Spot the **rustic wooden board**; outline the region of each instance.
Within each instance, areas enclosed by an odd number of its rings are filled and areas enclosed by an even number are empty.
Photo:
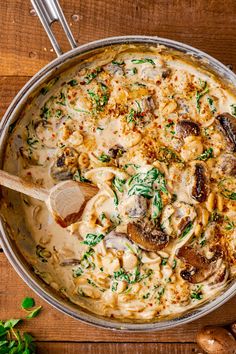
[[[189,0],[89,0],[85,1],[67,0],[60,0],[67,19],[77,41],[81,44],[105,37],[132,34],[138,34],[159,36],[181,41],[196,47],[212,55],[226,64],[231,64],[236,70],[236,0],[219,1]],[[43,305],[43,310],[39,317],[22,325],[22,330],[32,331],[39,341],[39,353],[48,354],[75,354],[85,353],[92,354],[115,353],[175,354],[200,353],[194,343],[196,332],[205,324],[226,324],[235,320],[236,298],[231,300],[216,311],[195,322],[165,332],[131,333],[114,332],[92,327],[72,319],[58,312],[34,294],[15,272],[0,249],[0,319],[6,319],[12,317],[23,317],[24,313],[20,308],[21,299],[27,296],[33,296],[38,304]],[[37,17],[32,15],[30,0],[0,1],[0,119],[6,110],[12,99],[29,78],[45,65],[55,58],[51,45]],[[62,46],[65,50],[69,48],[67,41],[59,26],[55,24]]]
[[[232,0],[227,0],[227,4],[223,1],[213,0],[209,1],[199,0],[162,0],[158,1],[148,0],[89,0],[85,1],[61,0],[61,4],[75,37],[80,44],[110,36],[137,34],[158,36],[178,40],[197,47],[207,52],[227,64],[232,64],[236,67],[236,2]],[[30,1],[13,0],[9,1],[1,1],[0,8],[0,29],[0,49],[0,75],[32,75],[54,58],[55,54],[51,50],[51,45],[37,17],[31,15],[30,11],[31,7]],[[64,48],[68,49],[67,41],[59,30],[60,41]],[[72,18],[73,14],[78,16]]]
[[[116,354],[130,354],[131,351],[136,354],[165,354],[169,353],[174,354],[181,354],[200,353],[196,345],[188,343],[184,344],[177,343],[173,344],[160,343],[130,344],[126,343],[122,344],[108,343],[110,344],[104,343],[91,344],[85,343],[43,343],[41,342],[36,345],[43,354],[83,354],[105,354],[109,353]]]
[[[23,327],[24,330],[30,331],[36,326],[34,333],[38,340],[78,342],[138,342],[194,342],[196,333],[203,325],[216,324],[227,324],[235,320],[235,311],[231,311],[236,307],[236,298],[232,299],[222,307],[201,319],[186,325],[177,327],[167,331],[139,333],[131,333],[107,330],[92,327],[75,320],[57,311],[35,295],[33,291],[29,289],[27,285],[22,281],[9,264],[4,253],[0,253],[0,311],[1,319],[5,319],[15,317],[24,317],[25,313],[20,308],[21,301],[26,296],[32,296],[35,298],[37,305],[43,305],[43,312],[34,320],[28,320]]]

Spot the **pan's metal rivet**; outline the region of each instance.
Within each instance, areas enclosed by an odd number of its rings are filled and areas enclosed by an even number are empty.
[[[231,70],[233,70],[233,66],[234,65],[230,64],[225,65]]]
[[[37,16],[36,11],[34,9],[30,9],[29,13],[30,13],[31,16]]]
[[[74,13],[71,17],[74,22],[78,22],[79,20],[79,15],[75,14]]]

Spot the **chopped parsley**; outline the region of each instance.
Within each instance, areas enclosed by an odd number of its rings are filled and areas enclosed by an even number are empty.
[[[226,227],[225,225],[225,230],[228,231],[232,231],[235,227],[235,223],[232,221],[228,221]]]
[[[114,60],[115,61],[112,61],[113,66],[114,65],[122,66],[126,63],[123,61],[119,62]]]
[[[152,275],[153,271],[154,270],[150,269],[145,273],[141,275],[141,274],[138,268],[135,269],[134,273],[131,273],[127,272],[122,268],[121,267],[118,271],[114,272],[114,279],[118,281],[125,281],[129,284],[133,284],[139,282],[148,277]]]
[[[202,86],[202,91],[197,91],[196,96],[196,107],[199,114],[200,112],[200,101],[203,96],[209,92],[209,88],[207,87],[207,83],[205,80]],[[200,82],[202,82],[201,79]]]
[[[177,264],[177,260],[175,258],[173,261],[172,269],[174,270],[176,268]]]
[[[205,161],[208,160],[208,159],[213,157],[213,148],[210,147],[210,148],[204,151],[201,155],[197,157],[197,160]]]
[[[231,114],[235,116],[236,118],[236,104],[232,104],[230,105],[231,109]]]
[[[207,101],[209,105],[210,109],[213,115],[216,111],[216,107],[215,107],[213,99],[211,97],[207,97]]]
[[[132,59],[131,62],[135,64],[139,64],[148,63],[153,64],[151,65],[155,66],[155,62],[151,59],[149,58],[146,58],[142,59]]]
[[[124,190],[124,185],[126,181],[126,180],[118,178],[116,175],[113,179],[112,184],[115,188],[117,190],[122,193]]]
[[[103,68],[99,67],[95,69],[90,73],[85,76],[84,79],[85,84],[88,84],[92,82],[94,78],[96,78],[98,75],[102,70],[102,69]]]
[[[190,296],[192,298],[190,299],[201,300],[203,298],[202,289],[203,286],[201,285],[197,285],[195,289],[193,291]]]
[[[86,240],[81,243],[91,246],[96,246],[104,237],[103,233],[98,235],[89,233],[89,234],[86,235],[85,239]]]
[[[107,155],[103,152],[98,158],[100,161],[105,162],[109,162],[111,160],[110,156]]]
[[[69,81],[68,84],[73,87],[78,85],[78,81],[75,79],[73,79]]]
[[[193,223],[191,222],[189,222],[186,226],[179,238],[181,241],[185,236],[186,238],[186,236],[191,230],[193,226]]]
[[[168,258],[162,258],[161,265],[163,265],[163,266],[167,264],[168,260]]]

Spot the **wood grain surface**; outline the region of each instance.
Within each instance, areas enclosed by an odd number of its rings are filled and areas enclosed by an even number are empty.
[[[131,34],[138,34],[159,36],[181,41],[205,51],[223,62],[236,68],[236,0],[230,0],[120,0],[59,0],[74,35],[79,44],[106,37]],[[6,319],[12,317],[25,316],[20,307],[21,300],[26,296],[33,296],[38,305],[43,305],[43,310],[37,319],[27,322],[21,326],[23,330],[31,331],[38,340],[39,354],[72,354],[76,353],[101,354],[135,353],[146,354],[178,354],[201,353],[195,343],[196,332],[205,324],[227,324],[235,320],[236,298],[232,299],[220,308],[203,318],[192,323],[163,332],[129,333],[115,332],[92,327],[65,316],[54,309],[34,294],[15,272],[8,262],[3,252],[0,251],[0,319]],[[29,0],[12,0],[6,1],[0,0],[0,118],[9,105],[12,99],[25,83],[41,68],[55,58],[55,54],[49,41],[37,18],[34,14]],[[65,51],[70,47],[61,29],[55,24],[55,29],[60,42]]]

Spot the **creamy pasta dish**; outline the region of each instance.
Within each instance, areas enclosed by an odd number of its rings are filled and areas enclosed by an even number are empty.
[[[154,320],[169,316],[176,316],[216,296],[235,277],[236,249],[236,98],[231,90],[210,72],[164,47],[125,46],[116,47],[83,61],[64,75],[51,80],[31,102],[19,122],[10,126],[10,137],[6,149],[4,169],[46,188],[50,188],[58,182],[69,179],[95,185],[99,188],[99,192],[88,202],[79,221],[64,229],[55,223],[43,202],[21,195],[21,199],[14,204],[14,192],[4,190],[3,216],[7,219],[7,213],[17,214],[17,210],[21,211],[19,218],[24,219],[26,227],[11,225],[14,237],[27,260],[42,279],[76,304],[96,314],[121,319]]]

